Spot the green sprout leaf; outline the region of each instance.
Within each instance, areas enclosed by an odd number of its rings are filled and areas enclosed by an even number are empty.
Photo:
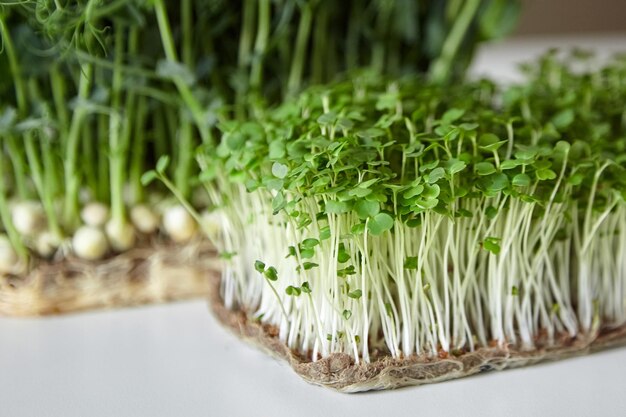
[[[275,267],[271,266],[265,270],[264,274],[267,279],[271,281],[276,281],[278,278],[277,271]]]
[[[578,173],[577,174],[573,174],[568,180],[567,182],[572,185],[575,186],[582,184],[582,183],[585,178],[586,177],[582,174]]]
[[[484,249],[490,252],[495,255],[499,254],[501,249],[499,243],[501,239],[500,238],[492,237],[488,237],[483,241],[482,245]]]
[[[518,160],[504,160],[500,165],[500,169],[503,170],[508,170],[513,169],[522,164],[522,161]]]
[[[565,129],[574,122],[575,116],[573,109],[565,109],[558,113],[552,118],[551,123],[558,129]]]
[[[319,241],[317,239],[313,238],[308,238],[304,240],[303,240],[302,244],[301,244],[303,248],[309,249],[313,248],[318,245],[319,245]]]
[[[505,140],[501,140],[495,135],[491,133],[487,133],[480,136],[479,143],[482,150],[490,152],[494,152],[498,150],[501,146],[508,142]]]
[[[421,185],[414,186],[405,191],[402,196],[406,199],[410,199],[421,194],[424,190],[424,185],[419,184]]]
[[[393,311],[392,306],[389,302],[385,303],[385,309],[388,316],[391,317],[393,316]]]
[[[304,270],[309,270],[311,269],[320,266],[316,263],[312,262],[304,262],[303,264]]]
[[[548,168],[543,168],[545,169],[538,169],[535,174],[536,174],[537,179],[541,181],[548,180],[552,180],[556,178],[557,176],[555,172]]]
[[[380,210],[380,204],[376,201],[360,200],[355,204],[354,209],[355,211],[361,219],[365,219],[376,216]]]
[[[280,179],[282,179],[286,177],[289,170],[289,168],[285,165],[278,162],[275,162],[272,166],[272,174],[276,177]]]
[[[156,166],[156,170],[159,174],[163,175],[168,166],[170,162],[170,157],[167,155],[162,155],[158,160]]]
[[[377,128],[370,128],[365,130],[364,130],[357,133],[357,136],[367,139],[371,139],[385,135],[385,131],[381,129]]]
[[[430,200],[436,199],[439,196],[441,188],[436,184],[432,184],[434,185],[425,185],[423,190],[421,194],[420,194],[423,199]]]
[[[350,260],[350,256],[348,252],[343,249],[338,252],[338,254],[337,259],[339,263],[344,263]]]
[[[480,162],[475,165],[475,168],[478,175],[483,176],[489,175],[494,173],[496,172],[496,168],[494,166],[491,162]]]
[[[462,171],[466,168],[467,164],[463,161],[455,159],[452,159],[448,161],[448,170],[451,176]]]
[[[269,145],[269,158],[273,160],[284,158],[286,154],[286,150],[285,143],[282,141],[272,141]]]
[[[156,171],[152,170],[145,172],[141,177],[141,183],[144,187],[148,185],[156,179],[158,178],[158,175]]]
[[[393,218],[389,214],[385,213],[379,213],[369,220],[367,224],[369,232],[373,235],[378,236],[392,228],[394,223]]]
[[[488,219],[492,220],[493,219],[497,216],[498,212],[498,209],[492,206],[490,206],[485,209],[485,215]]]
[[[409,269],[413,270],[417,269],[418,263],[418,257],[416,256],[410,256],[405,259],[404,266],[405,269]]]
[[[337,276],[341,277],[345,277],[351,275],[356,274],[356,271],[354,265],[350,265],[345,268],[341,269],[337,271]]]
[[[351,233],[354,235],[359,235],[364,233],[365,231],[365,223],[360,223],[353,225],[351,228]]]
[[[522,173],[521,174],[517,174],[512,180],[512,185],[521,187],[530,186],[531,182],[531,181],[530,177],[526,174]]]
[[[286,203],[283,192],[278,192],[272,201],[272,208],[274,213],[277,213],[281,210],[286,206]]]
[[[286,294],[290,296],[298,296],[301,294],[301,290],[299,287],[295,287],[290,285],[285,290]]]
[[[465,113],[465,110],[456,108],[452,108],[448,110],[447,110],[442,117],[442,122],[445,124],[450,124],[461,118]]]
[[[348,293],[348,297],[349,297],[353,299],[357,299],[361,298],[362,294],[362,291],[359,289],[352,291]]]
[[[300,253],[301,257],[304,259],[309,259],[315,256],[315,249],[313,248],[309,248],[307,249],[302,249]]]
[[[340,214],[347,213],[349,210],[349,206],[346,202],[340,201],[331,200],[326,203],[325,209],[326,213],[333,214]]]
[[[486,192],[492,193],[496,193],[501,191],[505,189],[509,186],[509,181],[508,176],[502,173],[495,173],[485,177],[481,180],[481,184],[483,188]]]
[[[309,285],[308,281],[307,281],[303,283],[300,288],[301,288],[302,293],[309,294],[310,294],[312,290],[311,289],[310,285]]]
[[[327,125],[332,124],[337,120],[337,115],[336,113],[331,111],[332,112],[325,113],[318,117],[317,120],[318,123],[323,125]]]
[[[429,184],[433,184],[445,176],[445,171],[442,167],[438,167],[431,171],[428,175],[428,182]]]
[[[254,266],[256,271],[260,273],[264,273],[265,271],[265,263],[259,260],[256,260]]]

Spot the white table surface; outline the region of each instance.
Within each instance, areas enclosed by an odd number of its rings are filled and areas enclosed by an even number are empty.
[[[35,416],[89,417],[108,416],[248,416],[271,417],[294,416],[401,416],[564,416],[626,416],[626,348],[563,361],[502,372],[495,372],[439,384],[393,391],[351,395],[341,394],[305,383],[285,365],[244,344],[218,325],[203,300],[175,304],[79,314],[70,316],[26,319],[0,318],[0,417]],[[508,81],[518,79],[514,74],[515,62],[532,58],[549,46],[581,46],[599,49],[603,56],[616,50],[626,51],[626,34],[590,38],[562,38],[515,40],[482,49],[472,72],[493,74]]]

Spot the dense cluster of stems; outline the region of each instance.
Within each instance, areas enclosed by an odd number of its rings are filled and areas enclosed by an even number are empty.
[[[211,194],[222,224],[222,233],[214,237],[229,260],[223,279],[223,294],[227,307],[243,309],[260,322],[276,325],[286,345],[315,359],[337,352],[351,353],[355,361],[370,361],[372,352],[386,352],[393,357],[463,352],[494,344],[528,349],[626,324],[626,263],[622,256],[626,242],[626,185],[623,153],[626,143],[626,65],[619,58],[600,71],[579,74],[550,54],[533,66],[528,82],[500,91],[488,81],[445,88],[412,78],[389,82],[374,76],[311,90],[277,108],[266,111],[257,121],[222,123],[222,142],[216,154],[199,155],[206,185],[223,191]],[[587,65],[584,56],[577,54],[575,66]]]

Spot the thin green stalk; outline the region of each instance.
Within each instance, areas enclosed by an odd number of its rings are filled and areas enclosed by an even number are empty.
[[[45,175],[45,170],[42,166],[36,141],[37,140],[32,132],[26,132],[24,135],[24,142],[28,163],[30,169],[31,177],[45,210],[50,231],[58,236],[63,235],[57,219],[56,213],[54,209],[53,196],[46,188],[48,182]]]
[[[129,176],[131,185],[134,191],[133,196],[135,203],[142,201],[144,197],[144,188],[141,183],[141,177],[145,169],[144,165],[145,151],[146,146],[145,139],[145,123],[147,112],[147,98],[139,96],[134,121],[132,148],[130,156],[131,159]]]
[[[9,239],[14,249],[22,261],[25,262],[28,260],[28,250],[24,245],[19,234],[15,228],[12,221],[7,199],[6,200],[7,192],[5,183],[4,168],[4,155],[0,152],[0,220],[6,231]]]
[[[52,142],[53,138],[51,138],[46,129],[39,129],[41,153],[43,159],[43,163],[45,187],[45,192],[49,195],[47,199],[53,200],[61,189],[59,175],[61,168],[57,166],[56,156],[53,150]],[[28,83],[31,103],[41,103],[40,106],[44,109],[42,113],[46,115],[52,114],[48,104],[41,96],[38,84],[35,79],[30,79]],[[56,218],[56,213],[52,208],[49,215]]]
[[[64,169],[64,173],[66,184],[66,191],[64,203],[64,222],[70,229],[78,224],[78,199],[80,183],[80,177],[77,164],[81,130],[83,122],[87,114],[87,110],[83,105],[79,104],[76,108],[73,113],[67,140],[67,146],[65,150]],[[79,82],[78,95],[79,99],[86,100],[90,91],[93,69],[92,65],[83,63],[79,66],[81,67]]]
[[[270,29],[270,15],[271,5],[270,0],[258,0],[258,22],[257,31],[254,48],[254,55],[250,75],[250,84],[251,88],[255,93],[259,93],[263,76],[263,70],[264,56],[266,52]]]
[[[165,153],[159,155],[172,155],[175,159],[180,151],[179,146],[174,145],[176,142],[172,141],[171,138],[176,138],[178,134],[180,120],[179,120],[177,111],[166,111],[165,114],[165,120],[167,129],[166,132],[167,135],[164,139],[165,149],[166,149]]]
[[[200,215],[196,209],[192,205],[189,201],[181,192],[171,181],[167,176],[158,173],[158,178],[174,196],[189,213],[200,226],[203,226],[203,221]]]
[[[175,148],[177,160],[174,173],[174,182],[182,195],[188,198],[191,190],[189,179],[191,175],[193,156],[194,142],[192,125],[186,117],[184,111],[179,111],[180,114],[177,123],[179,129],[175,129],[174,136],[179,138],[179,142]],[[181,24],[183,28],[182,48],[183,52],[183,61],[188,68],[193,68],[192,41],[191,24],[192,20],[191,15],[191,0],[184,0],[181,4]]]
[[[126,33],[122,25],[115,28],[114,41],[115,48],[114,55],[114,59],[115,67],[113,73],[111,88],[111,100],[112,112],[109,118],[109,150],[110,154],[109,161],[110,177],[111,199],[111,211],[112,219],[119,221],[123,221],[125,217],[125,208],[123,196],[123,191],[125,172],[125,150],[122,130],[124,129],[124,125],[128,125],[128,120],[132,119],[132,93],[129,94],[125,109],[121,109],[122,99],[122,76],[121,65],[124,52],[124,37]],[[125,111],[124,115],[121,114]]]
[[[109,163],[109,147],[108,143],[109,131],[109,125],[108,114],[102,113],[97,115],[95,123],[97,133],[96,136],[96,144],[98,148],[97,157],[98,185],[97,200],[103,203],[107,203],[110,202],[110,184],[109,180],[110,176]],[[85,127],[92,129],[91,123],[87,123]]]
[[[312,70],[311,80],[313,84],[320,83],[324,81],[325,68],[327,64],[325,55],[327,50],[327,43],[326,45],[328,26],[328,7],[321,7],[316,17],[316,22],[313,43]]]
[[[18,61],[10,34],[8,29],[6,26],[4,12],[0,11],[0,34],[2,37],[3,46],[9,62],[9,66],[13,77],[13,81],[18,111],[21,116],[24,116],[27,110],[27,94],[20,66]]]
[[[13,170],[13,174],[17,196],[22,200],[28,199],[29,193],[27,185],[27,163],[24,156],[23,148],[18,145],[17,138],[13,135],[8,135],[6,138],[7,149]]]
[[[84,170],[86,184],[91,191],[94,198],[98,199],[99,195],[98,178],[99,170],[97,163],[98,158],[96,148],[97,144],[96,142],[97,138],[94,134],[93,126],[89,124],[84,124],[82,130],[82,148],[81,150],[86,160],[96,162],[96,166],[89,169]]]
[[[209,127],[206,122],[204,112],[201,104],[196,98],[191,90],[190,86],[179,76],[174,76],[173,80],[183,100],[192,114],[201,136],[204,143],[212,143],[212,137]],[[179,63],[166,8],[163,0],[154,0],[154,7],[160,34],[166,57],[171,62]]]
[[[124,174],[124,166],[123,162],[124,158],[123,150],[121,144],[122,117],[117,111],[113,111],[109,117],[109,133],[110,167],[110,177],[111,215],[112,219],[116,219],[120,220],[125,218],[125,209],[123,196]]]
[[[169,134],[166,122],[167,113],[174,110],[165,106],[159,106],[154,112],[155,116],[153,119],[154,126],[152,138],[154,145],[155,155],[168,155],[168,140]]]
[[[69,123],[69,115],[67,109],[66,86],[66,82],[57,65],[53,65],[50,71],[50,83],[57,121],[60,133],[62,137],[66,137]]]
[[[255,0],[244,0],[243,7],[242,25],[239,42],[238,53],[238,67],[242,74],[250,63],[251,59],[251,52],[253,41],[253,34],[255,26],[255,15],[256,9],[255,4]],[[245,89],[240,87],[236,90],[235,105],[236,118],[241,119],[245,116],[245,107],[246,93]]]
[[[313,14],[311,4],[307,3],[303,7],[300,18],[296,40],[294,57],[293,58],[288,81],[288,95],[291,95],[297,92],[300,88],[302,80],[302,75],[305,62],[310,33],[311,25]]]
[[[255,13],[256,9],[254,0],[244,0],[243,9],[242,27],[239,41],[238,58],[238,64],[240,68],[246,67],[250,61],[250,52],[252,47],[253,33],[255,26]]]
[[[193,165],[193,152],[194,148],[193,137],[193,132],[191,123],[186,118],[181,110],[179,132],[178,157],[174,175],[174,182],[182,195],[188,198],[191,191],[190,179]]]
[[[455,19],[453,26],[444,42],[440,56],[435,60],[430,69],[428,75],[431,81],[438,83],[444,82],[448,80],[451,74],[450,73],[455,57],[471,23],[477,12],[482,0],[467,0],[463,6],[459,15]]]
[[[375,27],[376,39],[372,49],[372,60],[371,67],[378,73],[382,73],[385,66],[385,57],[386,53],[390,52],[389,49],[390,45],[386,45],[386,36],[388,32],[391,8],[394,5],[387,2],[378,2],[377,6],[376,29]]]
[[[193,30],[192,4],[192,0],[182,0],[180,4],[181,6],[181,15],[182,37],[182,59],[186,66],[191,69],[194,65],[193,48],[193,37],[192,28]]]
[[[106,18],[110,16],[116,12],[120,9],[125,7],[129,4],[128,0],[118,0],[105,4],[101,4],[98,8],[93,10],[90,14],[92,20],[100,18]],[[60,9],[62,7],[56,7]]]
[[[290,321],[289,315],[287,313],[281,298],[275,287],[272,283],[270,279],[264,276],[265,281],[266,281],[277,300],[278,302],[285,320],[288,322]]]
[[[360,30],[362,26],[362,6],[358,1],[353,1],[350,13],[350,18],[348,21],[346,40],[346,52],[345,56],[346,68],[349,71],[353,70],[359,65],[359,44]]]

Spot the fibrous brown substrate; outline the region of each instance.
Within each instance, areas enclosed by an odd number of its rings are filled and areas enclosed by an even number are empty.
[[[145,241],[135,248],[99,261],[85,261],[71,255],[55,261],[35,260],[27,276],[0,276],[0,315],[29,316],[65,313],[93,309],[110,308],[204,297],[208,294],[209,282],[207,278],[218,269],[216,251],[206,240],[193,241],[186,244],[176,244],[166,241]]]
[[[483,372],[513,368],[549,361],[578,356],[626,344],[626,326],[607,328],[599,328],[590,334],[580,334],[575,337],[563,336],[549,344],[538,339],[536,348],[532,350],[520,350],[513,346],[505,346],[481,347],[471,352],[456,352],[452,354],[443,353],[436,357],[415,355],[404,358],[394,358],[383,353],[376,354],[370,363],[355,363],[354,358],[344,353],[335,353],[315,361],[306,356],[289,349],[278,337],[278,330],[273,326],[265,325],[250,317],[245,311],[226,308],[220,295],[220,280],[218,275],[213,275],[210,280],[210,303],[214,314],[221,323],[242,339],[287,362],[299,376],[311,383],[347,393],[398,388],[438,382],[469,376]]]

